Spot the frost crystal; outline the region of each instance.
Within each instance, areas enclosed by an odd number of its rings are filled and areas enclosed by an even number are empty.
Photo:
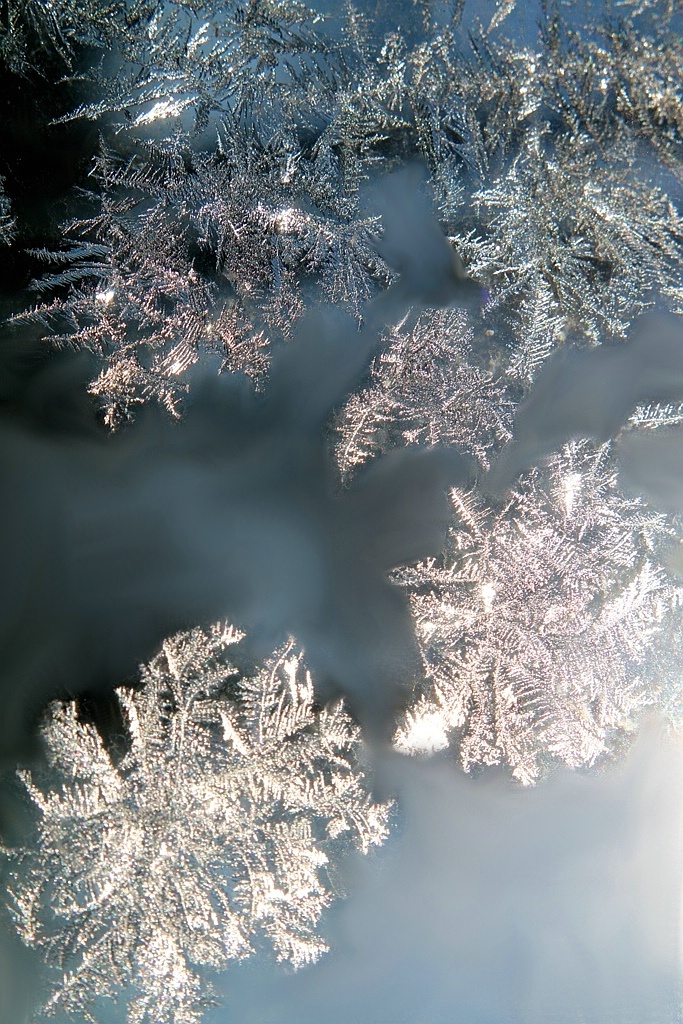
[[[670,0],[618,0],[600,17],[587,5],[548,0],[540,5],[539,33],[515,40],[515,0],[491,3],[485,28],[462,1],[406,3],[401,28],[367,17],[349,2],[328,17],[291,0],[198,0],[188,3],[11,0],[0,40],[0,57],[9,69],[78,68],[76,108],[61,121],[96,120],[103,144],[83,188],[64,197],[65,227],[32,252],[39,303],[13,321],[57,345],[92,350],[101,361],[91,385],[108,428],[134,419],[137,406],[154,401],[180,417],[194,362],[217,356],[224,374],[247,373],[260,387],[273,361],[291,343],[306,307],[335,304],[361,322],[374,296],[393,284],[395,268],[380,257],[390,218],[381,227],[364,206],[364,188],[410,161],[419,160],[429,174],[441,226],[472,277],[488,289],[484,308],[408,314],[388,337],[356,394],[340,396],[328,440],[349,485],[373,456],[408,446],[447,444],[463,450],[485,471],[509,439],[515,414],[552,354],[564,346],[619,346],[645,310],[683,311],[680,189],[683,130],[681,14]],[[621,719],[615,710],[631,685],[646,694],[646,662],[666,630],[677,591],[659,554],[674,525],[623,498],[607,455],[578,447],[525,479],[503,508],[471,495],[476,530],[463,510],[454,510],[449,558],[397,575],[411,597],[429,679],[445,689],[446,720],[431,706],[413,722],[416,746],[439,748],[460,728],[464,763],[506,759],[525,780],[536,776],[545,751],[575,764],[593,760]],[[0,195],[0,239],[11,243],[15,226]],[[346,644],[356,654],[357,680],[369,661],[364,644]],[[468,552],[467,583],[457,546]],[[433,658],[451,666],[436,673]],[[467,657],[474,667],[454,670]]]
[[[142,673],[142,689],[116,691],[127,735],[105,738],[80,716],[76,703],[53,703],[44,718],[43,733],[51,769],[44,779],[25,771],[21,775],[37,814],[36,845],[10,853],[10,892],[15,921],[25,944],[41,950],[47,962],[63,971],[44,1012],[83,1013],[92,1022],[95,1001],[133,987],[128,1009],[129,1024],[189,1024],[198,1020],[210,997],[199,968],[219,969],[252,953],[264,939],[281,959],[298,967],[315,960],[327,949],[314,928],[331,897],[324,884],[323,868],[341,836],[366,851],[386,837],[389,805],[372,803],[358,758],[360,734],[339,704],[320,710],[313,704],[313,686],[300,654],[291,643],[275,653],[252,678],[241,678],[229,662],[230,647],[241,639],[234,630],[215,627],[209,634],[198,629],[172,637]]]
[[[194,155],[185,144],[171,143],[163,152],[141,153],[125,161],[109,150],[102,151],[93,172],[102,194],[88,194],[92,216],[73,219],[66,227],[61,250],[32,250],[32,255],[51,270],[32,284],[41,301],[14,322],[39,326],[57,344],[90,350],[105,361],[90,390],[100,398],[108,425],[115,426],[132,415],[135,405],[157,400],[174,416],[186,388],[184,374],[200,357],[219,357],[224,371],[246,373],[258,383],[267,371],[272,343],[289,338],[304,309],[300,285],[301,275],[320,274],[324,295],[337,303],[347,303],[356,314],[373,293],[373,281],[387,275],[369,240],[368,226],[352,201],[340,210],[305,210],[313,168],[291,167],[292,151],[285,137],[274,137],[264,144],[250,131],[225,122],[215,153]],[[317,182],[326,199],[340,188],[333,175]]]
[[[460,310],[448,309],[421,314],[414,323],[404,323],[394,330],[385,348],[375,361],[368,386],[349,399],[336,421],[337,457],[343,473],[348,475],[370,458],[395,447],[452,445],[474,456],[485,466],[491,446],[509,439],[509,417],[511,404],[487,368],[477,365],[472,330],[466,313]]]
[[[0,244],[8,245],[12,242],[15,232],[16,226],[16,222],[11,213],[11,204],[4,191],[2,179],[0,177]]]
[[[618,491],[607,445],[596,448],[585,443],[568,445],[545,472],[528,476],[498,511],[491,510],[473,493],[453,491],[454,520],[445,556],[400,573],[410,594],[427,680],[426,688],[397,730],[395,745],[407,753],[424,753],[443,748],[455,737],[463,766],[506,763],[521,782],[532,783],[553,759],[575,766],[591,764],[614,745],[620,732],[631,730],[640,709],[659,700],[667,685],[675,685],[675,669],[657,654],[672,625],[681,594],[658,565],[653,546],[667,534],[664,517],[647,510],[641,501],[625,499]]]

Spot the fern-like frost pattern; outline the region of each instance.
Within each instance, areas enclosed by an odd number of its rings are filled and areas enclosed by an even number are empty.
[[[506,764],[522,783],[533,783],[557,761],[576,767],[589,765],[619,744],[619,738],[634,729],[640,713],[676,687],[674,665],[663,654],[668,633],[675,628],[682,593],[661,567],[661,548],[668,529],[665,517],[620,494],[609,446],[592,446],[586,442],[567,445],[545,471],[527,475],[497,511],[490,510],[474,492],[452,492],[453,519],[445,555],[401,573],[411,598],[427,681],[424,691],[406,715],[395,736],[396,747],[408,753],[429,753],[455,743],[465,770],[481,765]]]
[[[9,889],[15,921],[25,944],[39,948],[48,962],[62,973],[44,1012],[68,1011],[94,1021],[94,1004],[130,988],[129,1024],[195,1024],[210,1001],[202,967],[214,972],[268,944],[279,959],[298,967],[317,960],[327,947],[315,931],[319,916],[331,900],[323,869],[343,839],[365,851],[386,839],[390,805],[373,803],[360,762],[360,733],[339,703],[321,710],[314,705],[311,676],[293,642],[280,649],[251,678],[240,677],[230,662],[230,650],[241,634],[223,626],[178,635],[165,642],[159,654],[142,670],[142,688],[117,690],[126,734],[106,744],[95,727],[82,719],[74,702],[51,705],[42,728],[50,766],[44,779],[25,771],[21,776],[37,816],[36,845],[11,853]]]
[[[246,373],[261,387],[275,352],[288,346],[307,307],[329,302],[344,307],[359,323],[398,270],[380,255],[396,223],[367,211],[367,184],[415,159],[427,170],[441,226],[473,279],[486,288],[486,302],[469,308],[410,312],[388,333],[361,388],[341,403],[328,437],[347,484],[373,457],[410,446],[449,445],[467,453],[482,477],[514,434],[515,413],[558,348],[621,346],[645,310],[683,311],[680,192],[683,127],[680,15],[667,0],[622,0],[605,19],[586,23],[582,5],[543,3],[537,38],[523,42],[505,36],[513,22],[516,0],[498,0],[485,27],[467,21],[467,5],[420,2],[406,8],[406,31],[387,24],[378,31],[362,11],[347,4],[334,39],[323,16],[299,3],[268,0],[127,5],[10,2],[0,47],[5,67],[22,76],[56,68],[73,76],[84,46],[92,56],[82,77],[84,102],[62,120],[94,120],[103,139],[87,192],[69,197],[61,245],[31,251],[47,272],[33,283],[39,302],[13,320],[60,345],[95,352],[100,362],[91,385],[107,426],[115,429],[152,400],[180,418],[193,362],[214,357],[225,374]],[[681,525],[620,490],[612,448],[573,440],[543,468],[531,469],[503,496],[454,490],[449,539],[445,555],[394,574],[411,602],[426,680],[396,739],[403,749],[428,749],[455,740],[464,766],[505,762],[526,783],[538,777],[548,759],[592,764],[634,720],[640,706],[669,698],[667,639],[679,626],[678,560],[669,553]],[[680,415],[656,404],[633,415],[626,431],[634,435],[666,421],[675,441]],[[14,205],[0,193],[0,240],[11,245],[16,229]],[[205,730],[224,728],[237,757],[244,726],[230,719]],[[129,724],[146,697],[120,696]],[[75,717],[69,729],[96,744],[98,736]],[[214,697],[196,703],[208,715]]]

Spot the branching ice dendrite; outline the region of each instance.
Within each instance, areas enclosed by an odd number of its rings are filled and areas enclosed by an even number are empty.
[[[400,447],[450,445],[475,457],[480,465],[486,466],[491,446],[509,439],[510,402],[487,369],[477,365],[471,324],[464,310],[450,308],[422,314],[394,329],[385,348],[375,359],[368,386],[350,397],[336,420],[336,453],[343,476],[351,476],[354,470],[372,457]]]
[[[98,997],[116,998],[125,986],[132,986],[128,1017],[130,1024],[195,1024],[211,995],[198,971],[203,967],[216,971],[252,953],[264,937],[279,958],[298,967],[317,959],[327,949],[315,926],[330,898],[321,871],[341,837],[366,851],[386,838],[390,805],[372,803],[359,758],[360,734],[339,703],[320,710],[314,705],[312,682],[299,653],[291,643],[274,653],[251,679],[240,678],[230,663],[231,648],[241,637],[235,630],[218,626],[207,632],[198,629],[170,638],[142,673],[142,689],[117,691],[127,736],[104,738],[80,716],[76,703],[55,703],[46,712],[42,730],[51,770],[43,778],[26,771],[21,775],[37,815],[35,844],[9,853],[9,890],[14,918],[24,943],[41,950],[47,962],[63,972],[44,1012],[63,1010],[95,1019],[90,1011]]]
[[[659,662],[656,648],[676,623],[680,592],[657,564],[656,548],[666,533],[665,518],[619,492],[608,446],[571,443],[553,460],[546,474],[530,474],[497,512],[492,510],[473,493],[453,491],[453,523],[446,555],[399,574],[409,593],[428,685],[401,725],[394,740],[399,749],[412,753],[444,748],[455,735],[462,766],[507,763],[520,781],[532,783],[553,759],[575,766],[591,764],[613,745],[620,731],[630,730],[640,709],[655,702],[667,685],[667,665]]]
[[[11,204],[4,191],[2,178],[0,181],[0,244],[9,245],[12,241],[15,233],[16,225],[16,221],[12,215]]]

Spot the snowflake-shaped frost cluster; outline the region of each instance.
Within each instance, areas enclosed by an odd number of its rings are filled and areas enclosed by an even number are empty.
[[[474,492],[453,491],[453,520],[445,555],[400,573],[409,592],[428,683],[396,732],[395,744],[405,752],[424,753],[443,748],[454,738],[464,768],[505,762],[520,781],[531,784],[555,760],[574,766],[589,765],[618,742],[618,735],[634,730],[639,713],[675,684],[675,666],[658,657],[659,645],[676,626],[682,593],[661,567],[661,548],[668,531],[665,517],[620,493],[609,447],[573,442],[554,458],[547,470],[530,473],[498,509],[492,509]]]
[[[464,311],[450,308],[416,315],[393,330],[384,348],[375,361],[366,387],[350,397],[335,421],[336,454],[342,472],[346,477],[371,458],[395,448],[410,446],[452,445],[474,457],[481,465],[487,466],[491,447],[509,441],[512,403],[500,382],[495,379],[485,358],[479,353],[470,320]]]
[[[98,997],[114,998],[128,985],[132,990],[128,1011],[130,1024],[193,1024],[209,1001],[201,967],[216,971],[251,954],[265,940],[279,958],[298,967],[316,960],[327,948],[316,932],[317,921],[331,898],[323,877],[329,853],[344,839],[366,851],[385,839],[390,805],[372,802],[361,765],[359,732],[339,703],[320,710],[314,705],[312,679],[292,642],[275,653],[252,678],[240,677],[230,663],[230,649],[241,637],[232,627],[176,634],[142,672],[142,688],[117,690],[126,735],[104,738],[71,701],[50,706],[42,727],[50,768],[44,780],[27,771],[21,776],[37,814],[36,843],[10,854],[9,885],[14,917],[23,940],[63,972],[45,1009],[90,1014]]]

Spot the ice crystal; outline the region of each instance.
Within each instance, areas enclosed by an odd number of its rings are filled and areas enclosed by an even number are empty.
[[[266,372],[272,342],[289,338],[304,308],[303,280],[315,272],[326,297],[358,314],[381,280],[386,284],[389,274],[371,242],[368,219],[359,212],[357,198],[334,210],[311,207],[307,197],[314,169],[306,161],[295,161],[285,139],[275,138],[265,144],[252,132],[225,124],[214,153],[193,155],[181,142],[124,161],[111,151],[103,151],[94,169],[100,192],[88,198],[94,215],[72,219],[66,227],[61,251],[34,250],[34,256],[52,268],[32,285],[43,301],[17,318],[17,322],[35,324],[57,344],[89,349],[107,361],[91,390],[99,396],[111,426],[130,415],[134,405],[156,399],[175,415],[185,372],[201,355],[218,354],[225,372],[244,372],[258,381]],[[319,201],[338,193],[337,182],[318,180]]]
[[[492,510],[473,492],[453,491],[454,520],[445,556],[401,573],[410,594],[428,685],[397,731],[396,746],[411,753],[442,748],[455,736],[463,767],[506,762],[520,781],[532,783],[554,758],[573,766],[591,764],[614,745],[620,731],[632,729],[641,707],[655,702],[666,687],[667,664],[658,662],[656,651],[673,622],[680,595],[659,564],[666,520],[636,499],[624,498],[616,483],[616,469],[608,447],[576,442],[565,447],[545,473],[535,472],[526,477],[498,510]]]
[[[413,323],[405,323],[395,329],[373,366],[369,385],[349,399],[336,422],[338,440],[337,455],[342,471],[347,476],[372,457],[397,447],[448,444],[475,457],[481,465],[486,465],[491,446],[509,439],[509,416],[511,404],[486,366],[477,365],[477,354],[471,325],[465,311],[449,309],[420,315]]]
[[[236,300],[235,287],[247,291],[260,285],[263,271],[252,264],[240,265],[240,281],[229,282],[229,270],[220,254],[220,238],[213,253],[205,246],[208,197],[192,205],[187,192],[188,173],[171,166],[166,175],[175,180],[174,202],[159,180],[162,172],[144,163],[122,163],[103,153],[96,170],[103,192],[96,215],[71,223],[66,238],[69,242],[61,252],[40,251],[35,254],[54,269],[35,283],[38,293],[53,296],[19,318],[50,332],[53,343],[88,349],[107,359],[91,390],[100,397],[107,422],[114,426],[135,404],[156,399],[174,413],[185,389],[181,377],[201,353],[221,356],[226,371],[243,371],[258,379],[267,367],[267,339],[250,319],[248,306]],[[220,188],[220,168],[211,179],[211,168],[205,168],[200,183],[215,193]],[[243,222],[233,228],[237,238]]]
[[[469,20],[467,4],[414,3],[401,27],[368,17],[350,3],[330,18],[292,2],[85,4],[80,27],[71,0],[61,0],[58,12],[71,48],[90,47],[76,77],[83,102],[69,117],[95,119],[104,141],[89,183],[91,193],[68,196],[69,219],[60,245],[32,251],[49,271],[37,284],[40,304],[23,316],[55,343],[94,350],[104,361],[90,387],[100,397],[107,425],[115,427],[151,399],[180,416],[192,364],[217,353],[225,375],[245,371],[261,385],[275,355],[295,345],[304,309],[334,303],[362,324],[396,288],[391,235],[409,243],[415,220],[396,203],[389,216],[365,200],[371,183],[416,157],[428,171],[440,225],[452,246],[447,263],[450,284],[474,279],[487,288],[487,302],[418,315],[404,308],[401,323],[378,317],[374,339],[388,326],[382,351],[364,349],[366,362],[318,406],[337,417],[327,435],[350,489],[371,457],[404,447],[445,444],[466,452],[486,472],[515,429],[515,414],[550,361],[568,345],[618,348],[644,310],[683,309],[680,193],[683,134],[680,14],[666,0],[623,0],[598,17],[587,5],[542,2],[537,36],[513,37],[515,0],[499,0],[489,9],[488,28]],[[644,510],[623,497],[608,457],[579,446],[563,498],[548,482],[570,458],[566,450],[547,469],[529,473],[509,496],[475,498],[477,531],[470,536],[454,510],[453,535],[493,558],[492,572],[445,602],[491,609],[477,626],[507,672],[510,638],[520,632],[539,653],[522,687],[525,714],[503,716],[509,739],[464,740],[464,761],[506,759],[527,780],[539,770],[542,745],[572,764],[590,760],[608,744],[616,713],[587,711],[584,690],[572,704],[555,697],[566,645],[548,648],[543,608],[559,609],[549,581],[581,591],[581,615],[567,599],[563,629],[597,634],[601,608],[639,578],[648,597],[637,605],[655,621],[672,594],[657,553],[672,524],[653,513],[646,542],[635,525]],[[341,618],[365,638],[350,674],[366,682],[372,675],[366,605],[361,615],[343,617],[343,602],[325,606],[310,632],[309,657],[321,630],[326,650]],[[642,620],[625,615],[609,666],[601,649],[597,688],[614,679],[605,707],[620,704],[630,669],[646,677],[625,652]],[[322,387],[315,368],[328,321],[314,315],[306,375],[297,361],[287,380],[293,394]],[[432,243],[423,235],[406,264],[423,286],[422,305],[452,300],[418,263]],[[500,602],[505,589],[525,594],[526,579],[503,580],[537,558],[544,583],[533,600]],[[460,672],[464,692],[490,710],[499,677],[483,655],[481,688]],[[420,630],[432,572],[449,574],[437,560],[418,586],[411,569],[402,574]],[[440,618],[445,660],[484,646],[467,647],[459,625],[447,630]],[[561,715],[594,722],[586,733],[554,725]],[[621,515],[625,546],[603,547]],[[557,543],[573,570],[538,553]],[[454,720],[480,721],[464,696]],[[371,599],[379,605],[391,593],[382,587]],[[287,587],[271,571],[267,586]],[[358,594],[360,571],[345,597]],[[629,549],[628,566],[613,553]],[[504,618],[510,635],[492,628]]]
[[[27,75],[35,71],[44,58],[57,57],[61,63],[68,66],[71,56],[71,38],[73,23],[69,15],[74,13],[69,2],[55,2],[45,3],[38,0],[8,0],[3,12],[3,23],[0,32],[0,62],[12,72],[21,75]]]
[[[11,204],[4,191],[2,179],[0,179],[0,243],[6,245],[11,244],[15,233],[16,223],[11,211]]]
[[[349,306],[361,317],[363,305],[390,277],[370,245],[358,198],[365,181],[417,155],[429,166],[442,223],[474,276],[491,290],[490,317],[502,342],[502,323],[516,352],[509,371],[528,383],[552,348],[572,334],[596,342],[624,334],[632,318],[663,294],[671,306],[680,303],[681,221],[673,180],[681,171],[680,44],[665,8],[584,29],[580,15],[547,5],[537,43],[521,46],[496,34],[514,4],[498,4],[489,32],[474,31],[467,46],[458,27],[463,11],[427,16],[422,38],[391,32],[379,43],[359,12],[349,6],[344,30],[334,43],[325,36],[326,20],[296,4],[259,3],[160,7],[141,4],[109,18],[100,38],[121,53],[123,64],[114,77],[103,64],[92,88],[101,97],[86,109],[101,118],[110,152],[95,169],[103,212],[71,219],[62,252],[52,254],[54,270],[46,280],[61,291],[31,314],[49,332],[106,353],[110,364],[96,385],[112,423],[133,403],[156,398],[175,410],[185,368],[207,347],[223,353],[226,367],[260,375],[266,367],[266,340],[289,336],[314,275],[326,300]],[[123,111],[131,137],[106,126]],[[84,251],[101,245],[99,277]],[[195,133],[213,110],[212,132]],[[114,294],[104,310],[101,296]]]
[[[341,837],[366,851],[386,838],[389,805],[372,803],[359,759],[360,734],[339,703],[321,710],[314,704],[312,680],[292,642],[275,652],[252,678],[240,677],[230,663],[231,649],[241,636],[229,627],[174,635],[142,672],[142,688],[116,690],[125,734],[103,737],[73,702],[52,704],[42,726],[50,768],[43,777],[27,771],[20,773],[37,815],[36,844],[10,853],[10,893],[14,918],[22,939],[62,973],[43,1012],[82,1013],[91,1021],[98,998],[115,998],[127,986],[133,988],[127,1011],[130,1024],[189,1024],[198,1020],[211,997],[199,968],[216,970],[245,957],[266,940],[280,959],[298,967],[317,959],[327,949],[315,926],[330,897],[323,869]]]
[[[681,216],[666,195],[634,174],[634,157],[613,158],[606,168],[590,139],[577,137],[555,145],[549,155],[542,139],[532,134],[527,147],[502,178],[473,195],[484,227],[495,234],[498,243],[495,261],[488,263],[488,272],[497,285],[497,302],[505,295],[517,295],[522,319],[527,318],[526,303],[536,304],[550,290],[556,309],[547,311],[593,339],[623,334],[633,317],[651,302],[652,289],[674,289],[679,284],[681,256]]]
[[[228,114],[248,124],[267,123],[272,132],[282,119],[315,108],[317,93],[330,87],[335,78],[336,59],[316,29],[317,12],[293,0],[231,0],[226,4],[209,0],[205,3],[135,3],[118,12],[115,22],[100,34],[100,45],[114,50],[120,60],[116,75],[112,76],[106,63],[89,74],[101,95],[96,101],[79,107],[75,115],[92,117],[113,116],[119,126],[144,132],[160,128],[160,134],[172,133],[176,124],[195,134],[204,132],[212,114]]]

